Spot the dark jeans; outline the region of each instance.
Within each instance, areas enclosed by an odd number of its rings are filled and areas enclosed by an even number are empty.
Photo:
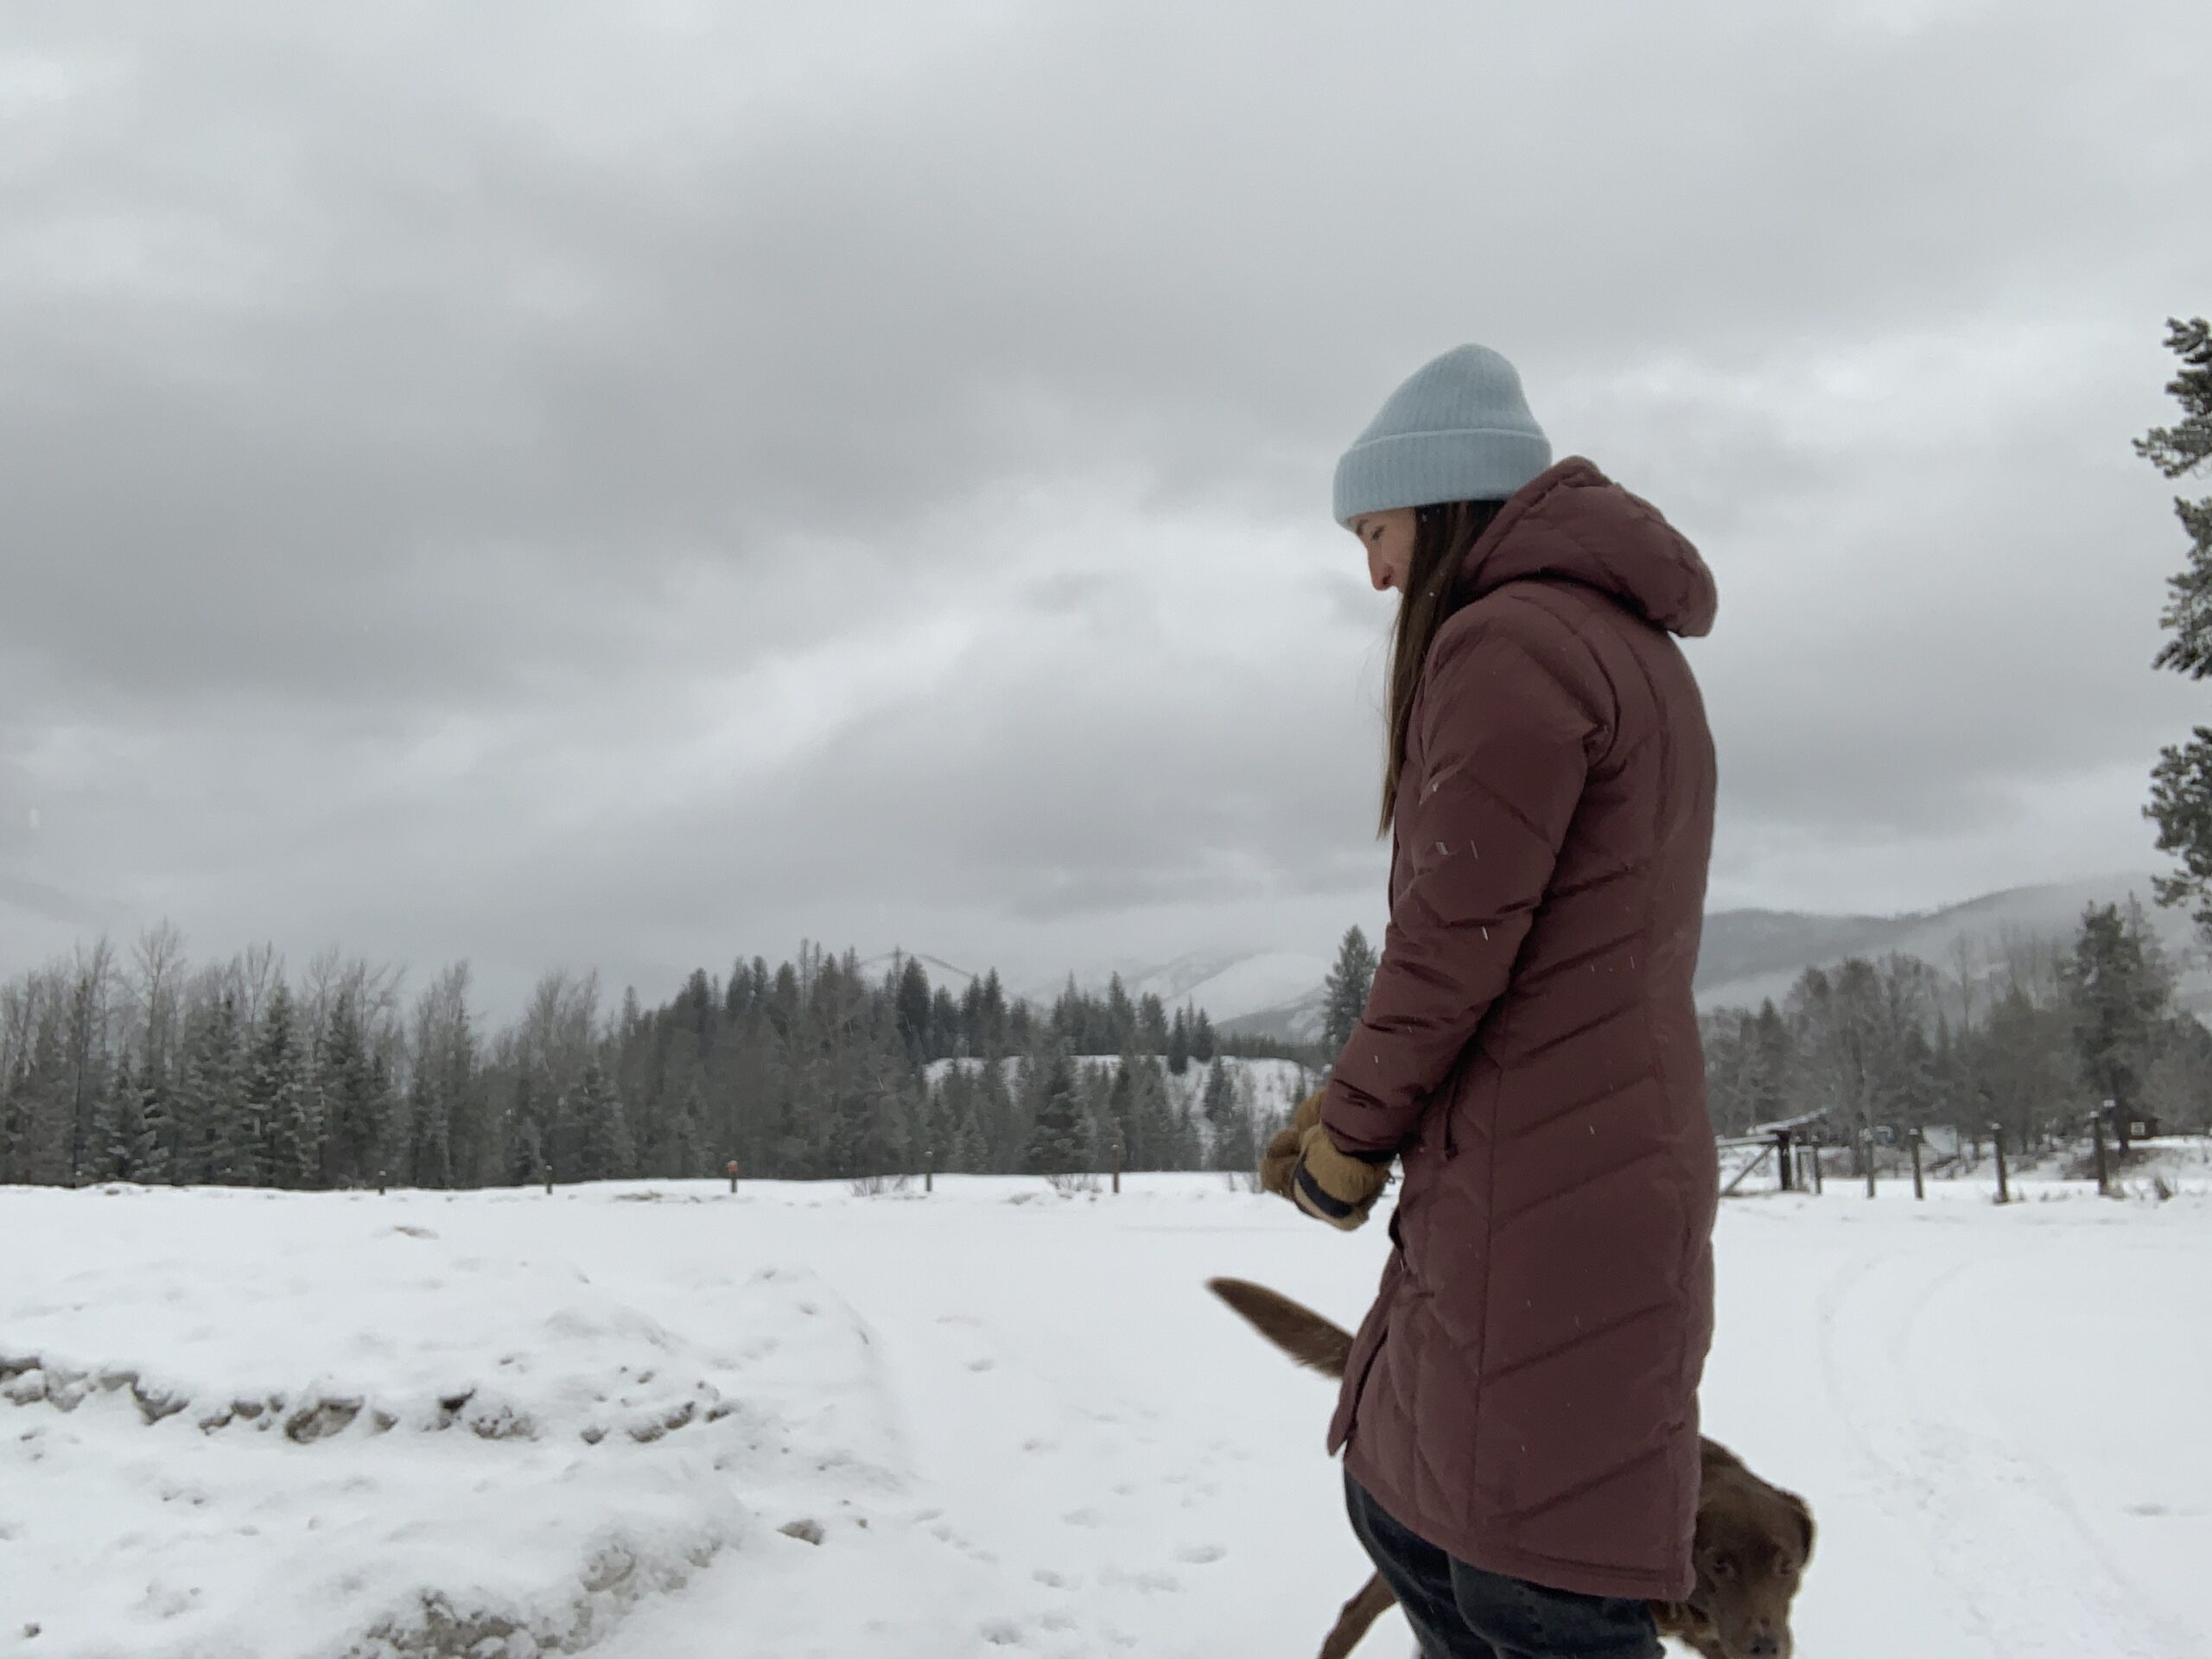
[[[1657,1659],[1662,1651],[1651,1611],[1643,1599],[1597,1597],[1556,1590],[1471,1567],[1417,1537],[1393,1520],[1347,1472],[1345,1482],[1351,1524],[1385,1581],[1393,1588],[1421,1646],[1423,1659]]]

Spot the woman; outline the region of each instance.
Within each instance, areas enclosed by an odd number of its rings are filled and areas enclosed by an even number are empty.
[[[1344,1447],[1351,1522],[1433,1658],[1627,1659],[1660,1653],[1647,1600],[1687,1598],[1700,1467],[1697,1393],[1711,1331],[1715,1164],[1693,991],[1711,839],[1715,765],[1700,692],[1674,637],[1707,633],[1717,607],[1713,581],[1697,553],[1654,509],[1578,458],[1555,464],[1509,362],[1471,346],[1430,362],[1396,391],[1338,467],[1335,517],[1363,542],[1374,587],[1401,594],[1390,674],[1382,823],[1393,836],[1389,925],[1367,1007],[1329,1077],[1262,1161],[1266,1184],[1339,1228],[1359,1226],[1402,1160],[1391,1254],[1348,1365],[1329,1448]]]

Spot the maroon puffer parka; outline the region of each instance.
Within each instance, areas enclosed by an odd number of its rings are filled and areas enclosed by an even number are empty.
[[[1584,1593],[1676,1599],[1688,1596],[1700,1469],[1697,1393],[1711,1334],[1716,1170],[1694,992],[1713,826],[1715,765],[1702,699],[1675,637],[1704,635],[1716,613],[1716,588],[1699,554],[1649,506],[1577,457],[1557,464],[1512,498],[1468,556],[1460,608],[1440,629],[1421,677],[1395,811],[1389,928],[1365,1013],[1338,1058],[1321,1109],[1330,1135],[1344,1151],[1402,1156],[1391,1255],[1352,1354],[1329,1443],[1388,1512],[1424,1539],[1475,1567]]]

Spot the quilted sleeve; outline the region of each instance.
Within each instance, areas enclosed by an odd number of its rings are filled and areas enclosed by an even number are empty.
[[[1417,715],[1423,775],[1404,780],[1419,795],[1400,805],[1397,855],[1407,861],[1365,1010],[1338,1058],[1324,1099],[1322,1120],[1340,1150],[1375,1160],[1386,1160],[1413,1135],[1428,1096],[1443,1083],[1505,985],[1580,802],[1600,722],[1586,679],[1587,651],[1561,620],[1536,605],[1507,601],[1454,619],[1438,637],[1425,673]]]

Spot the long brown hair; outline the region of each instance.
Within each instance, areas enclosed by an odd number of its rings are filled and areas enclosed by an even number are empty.
[[[1393,636],[1389,662],[1387,741],[1379,834],[1391,831],[1413,709],[1427,655],[1443,622],[1465,601],[1459,588],[1467,555],[1504,505],[1500,499],[1451,502],[1417,509],[1414,542]]]

